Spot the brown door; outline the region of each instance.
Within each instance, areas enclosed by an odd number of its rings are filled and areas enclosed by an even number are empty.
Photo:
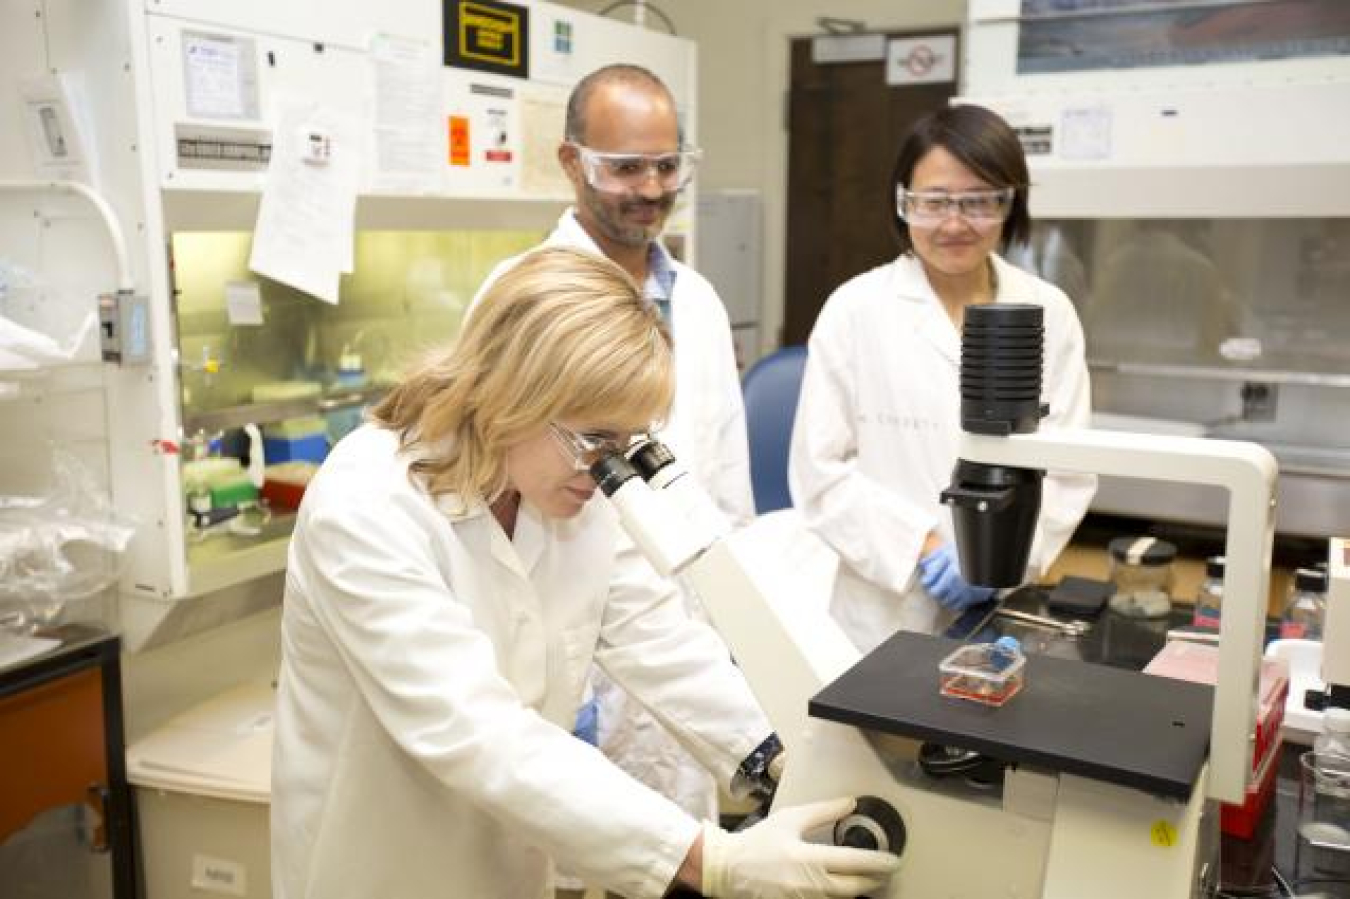
[[[813,37],[792,41],[789,110],[789,160],[783,345],[805,343],[820,309],[832,291],[848,279],[895,257],[897,249],[890,217],[894,203],[889,184],[894,157],[905,134],[920,116],[947,103],[957,89],[954,81],[900,86],[887,85],[884,59],[856,62],[815,63],[812,54]],[[925,32],[921,35],[956,35],[956,31]],[[919,33],[896,34],[887,37],[919,37]]]

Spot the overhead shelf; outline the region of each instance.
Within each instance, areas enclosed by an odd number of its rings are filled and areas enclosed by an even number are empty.
[[[306,397],[268,402],[243,404],[198,412],[185,412],[183,424],[185,434],[192,434],[201,431],[221,431],[240,428],[248,424],[266,424],[364,406],[379,400],[388,392],[389,387],[382,385],[312,397]]]
[[[1143,362],[1090,358],[1087,363],[1092,371],[1155,377],[1181,378],[1195,380],[1242,382],[1254,382],[1337,388],[1350,388],[1350,373],[1311,372],[1247,367],[1194,365],[1153,362]]]

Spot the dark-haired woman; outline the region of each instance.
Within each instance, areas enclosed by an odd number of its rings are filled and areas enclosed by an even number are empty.
[[[790,478],[793,497],[808,526],[841,557],[831,609],[860,650],[870,650],[898,629],[937,633],[964,609],[990,598],[992,592],[965,582],[955,557],[950,517],[938,498],[950,479],[958,444],[960,329],[968,306],[984,303],[1035,303],[1045,307],[1046,346],[1043,401],[1051,407],[1043,426],[1086,426],[1091,408],[1082,330],[1071,302],[1058,288],[1010,265],[998,254],[1029,236],[1027,165],[1017,136],[999,116],[981,106],[961,105],[940,109],[921,120],[901,144],[888,197],[901,244],[898,259],[846,282],[829,298],[813,330],[791,451]],[[1029,575],[1044,571],[1063,548],[1084,513],[1096,487],[1093,477],[1052,473],[1045,480],[1043,504]]]

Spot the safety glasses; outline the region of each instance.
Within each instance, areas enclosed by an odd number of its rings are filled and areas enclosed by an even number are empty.
[[[978,224],[993,224],[1003,222],[1009,215],[1016,190],[1011,187],[954,193],[945,191],[911,191],[901,186],[896,187],[896,207],[898,216],[911,225],[927,226],[941,223],[954,213],[959,214],[965,220]]]
[[[577,152],[586,179],[592,188],[605,192],[624,192],[644,186],[648,179],[654,177],[664,192],[682,191],[692,179],[703,152],[695,148],[664,154],[635,154],[597,151],[579,144],[570,143]]]
[[[559,423],[549,423],[549,430],[565,457],[571,461],[575,471],[588,471],[595,463],[608,456],[623,452],[639,438],[646,435],[633,433],[617,434],[610,432],[576,432]]]

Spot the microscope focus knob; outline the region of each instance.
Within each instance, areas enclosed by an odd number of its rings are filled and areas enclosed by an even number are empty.
[[[907,837],[906,828],[900,815],[893,806],[884,800],[873,796],[863,796],[858,798],[855,810],[837,822],[834,829],[834,844],[841,846],[887,851],[897,856],[902,855]]]

